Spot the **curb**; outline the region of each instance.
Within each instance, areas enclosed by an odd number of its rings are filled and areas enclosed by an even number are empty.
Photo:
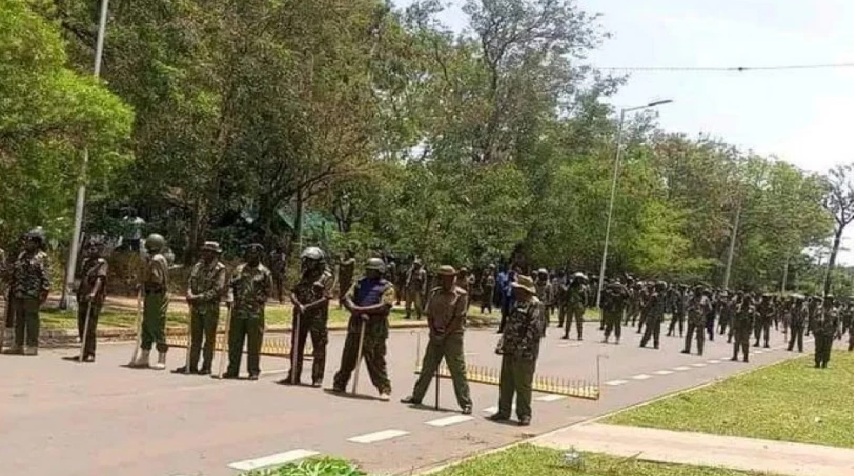
[[[795,354],[788,358],[735,373],[724,378],[718,378],[712,381],[659,396],[655,398],[610,412],[592,417],[542,434],[520,440],[509,444],[472,455],[447,463],[432,467],[422,471],[397,473],[400,476],[410,475],[423,476],[431,475],[480,457],[487,456],[514,448],[524,444],[533,444],[540,439],[544,439],[573,427],[587,424],[610,417],[617,414],[655,403],[662,400],[698,390],[713,385],[722,381],[803,357],[811,354]]]

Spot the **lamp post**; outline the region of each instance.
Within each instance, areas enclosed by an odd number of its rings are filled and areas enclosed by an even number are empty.
[[[622,129],[626,112],[654,107],[673,102],[671,99],[655,101],[641,106],[621,109],[617,128],[616,141],[616,149],[610,199],[608,211],[608,215],[605,239],[596,298],[596,307],[600,309],[601,293],[604,283],[608,251],[609,245],[609,241],[616,190],[621,152]]]
[[[74,232],[71,240],[66,272],[66,277],[62,292],[60,307],[64,309],[68,307],[70,289],[73,287],[79,250],[79,243],[82,230],[82,225],[85,201],[86,179],[88,156],[88,150],[84,149],[83,159],[81,169],[81,182],[78,189],[76,200]],[[108,0],[102,0],[101,6],[94,65],[94,76],[99,78],[101,66],[108,8]]]

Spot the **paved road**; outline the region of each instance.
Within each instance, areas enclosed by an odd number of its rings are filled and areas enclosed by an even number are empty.
[[[622,345],[601,344],[596,324],[587,324],[584,342],[562,341],[558,329],[552,328],[543,345],[537,372],[557,377],[596,380],[596,356],[601,354],[602,399],[598,400],[535,398],[533,426],[527,428],[493,423],[482,418],[496,402],[498,387],[478,384],[470,386],[475,404],[473,418],[434,421],[459,415],[449,380],[442,380],[441,411],[404,406],[397,401],[411,392],[417,331],[393,331],[388,346],[394,401],[380,402],[364,371],[360,381],[364,398],[347,398],[307,387],[291,388],[274,384],[288,365],[284,359],[262,358],[263,371],[270,372],[259,381],[220,381],[210,378],[124,368],[133,349],[131,344],[102,345],[96,364],[78,364],[60,359],[74,350],[43,350],[38,357],[0,356],[0,460],[5,474],[84,476],[120,473],[124,476],[181,475],[232,476],[240,473],[228,465],[278,454],[282,460],[315,452],[352,458],[369,471],[380,474],[406,474],[547,431],[758,366],[787,358],[790,354],[780,349],[758,350],[749,364],[729,362],[731,348],[720,335],[715,343],[707,342],[704,357],[679,354],[683,339],[663,337],[660,350],[637,348],[638,336],[627,327]],[[470,330],[466,342],[469,364],[497,367],[500,359],[492,353],[497,335],[491,330]],[[326,387],[338,367],[344,335],[333,333],[330,340]],[[183,364],[184,351],[171,349],[169,368]],[[774,346],[782,346],[780,334]]]

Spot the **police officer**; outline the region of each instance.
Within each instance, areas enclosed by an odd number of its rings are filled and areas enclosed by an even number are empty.
[[[294,356],[292,360],[295,368],[291,368],[286,378],[279,382],[285,384],[300,383],[303,365],[303,358],[307,335],[311,338],[313,347],[312,386],[317,388],[322,385],[326,360],[326,347],[328,340],[328,332],[327,325],[329,304],[333,291],[333,276],[326,267],[324,251],[317,247],[307,247],[301,254],[302,274],[300,280],[291,290],[290,299],[293,306],[291,350]]]
[[[754,327],[754,323],[758,318],[758,313],[752,295],[750,294],[743,295],[739,292],[735,298],[735,302],[739,303],[734,313],[731,317],[731,329],[734,339],[732,361],[737,361],[739,349],[743,355],[743,362],[749,362],[749,346],[750,335]]]
[[[44,231],[39,227],[28,232],[24,237],[23,250],[12,265],[11,278],[11,292],[13,296],[12,304],[15,315],[15,343],[8,353],[34,356],[38,354],[40,326],[39,313],[41,307],[47,299],[50,286],[50,265],[47,255],[43,250],[45,242]]]
[[[229,286],[231,295],[229,301],[233,299],[228,340],[229,365],[222,377],[230,379],[238,378],[245,339],[247,344],[247,368],[250,380],[258,380],[260,372],[260,354],[263,341],[265,324],[264,313],[267,300],[272,295],[273,281],[270,270],[261,263],[261,259],[264,254],[264,248],[260,243],[249,244],[245,249],[244,263],[238,265],[233,272],[229,281]]]
[[[159,353],[158,363],[151,367],[157,370],[165,370],[166,362],[166,355],[168,348],[165,339],[166,314],[168,303],[167,295],[168,289],[168,262],[163,253],[167,243],[162,235],[152,234],[146,238],[144,246],[147,251],[141,285],[144,296],[143,305],[143,320],[141,330],[141,351],[137,359],[131,366],[135,368],[148,368],[151,348],[154,342]]]
[[[450,372],[457,401],[464,415],[472,414],[472,404],[469,387],[466,377],[466,366],[464,354],[464,329],[467,307],[467,291],[454,284],[456,272],[452,266],[444,265],[438,269],[440,285],[431,290],[426,306],[426,312],[430,333],[419,377],[415,383],[412,394],[402,400],[402,403],[419,405],[424,397],[431,381],[441,361],[445,359]]]
[[[660,328],[667,306],[667,297],[666,293],[667,285],[663,280],[656,283],[654,291],[649,294],[647,302],[643,309],[643,315],[646,322],[646,329],[638,347],[646,347],[648,343],[649,339],[653,339],[654,348],[659,349]]]
[[[81,266],[81,279],[77,294],[77,299],[79,304],[78,313],[78,329],[83,348],[83,362],[95,362],[97,327],[100,315],[106,295],[106,284],[108,273],[108,264],[103,255],[104,247],[103,241],[97,238],[91,238],[87,243],[85,250],[85,256]],[[73,360],[79,359],[81,355],[76,355]]]
[[[565,333],[562,339],[569,339],[571,324],[573,319],[575,323],[577,332],[577,340],[582,340],[583,328],[583,318],[588,298],[588,290],[586,284],[586,277],[583,273],[577,272],[572,277],[572,281],[567,294],[568,298],[567,303],[569,315],[565,324]]]
[[[607,343],[612,332],[615,336],[615,343],[619,343],[621,332],[622,317],[629,298],[627,289],[621,283],[618,279],[614,279],[607,287],[602,304],[606,325],[603,343]]]
[[[688,324],[685,342],[685,348],[680,353],[689,354],[694,336],[697,344],[697,354],[702,356],[705,339],[705,332],[706,318],[712,311],[711,303],[707,295],[705,295],[704,289],[700,284],[694,288],[693,295],[688,304]]]
[[[386,343],[389,333],[389,313],[395,299],[395,292],[393,284],[383,278],[384,262],[379,258],[372,258],[367,261],[365,268],[365,276],[352,286],[351,290],[346,294],[344,305],[351,313],[348,325],[348,332],[343,350],[340,370],[335,374],[332,391],[339,393],[344,392],[347,384],[358,363],[358,358],[366,361],[368,373],[373,384],[377,389],[382,400],[389,401],[391,388],[386,366]],[[365,330],[363,334],[362,355],[358,355],[360,346],[361,328]]]
[[[192,268],[188,282],[185,297],[189,307],[191,322],[189,368],[190,373],[197,373],[201,375],[209,375],[211,371],[220,312],[220,304],[226,292],[227,271],[225,265],[219,260],[222,250],[218,242],[212,241],[206,241],[201,248],[200,259]],[[176,373],[184,373],[188,370],[184,366],[175,370]],[[202,363],[201,369],[198,365],[202,348]]]

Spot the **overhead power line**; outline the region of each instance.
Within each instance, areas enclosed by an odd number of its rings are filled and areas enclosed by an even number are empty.
[[[849,63],[806,64],[802,65],[786,65],[764,66],[746,66],[724,67],[696,67],[690,66],[686,67],[678,66],[653,66],[649,67],[645,66],[613,67],[595,67],[595,69],[613,71],[713,71],[732,71],[736,72],[757,71],[786,70],[812,69],[847,68],[854,67],[854,62]]]

